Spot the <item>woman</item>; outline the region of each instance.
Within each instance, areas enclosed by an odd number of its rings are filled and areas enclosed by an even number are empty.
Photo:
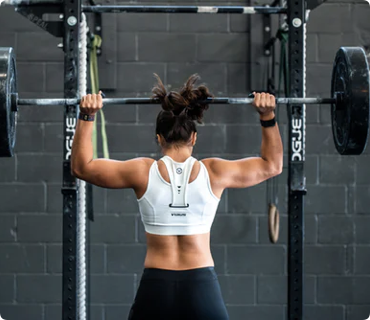
[[[209,158],[198,161],[191,156],[198,136],[195,121],[202,122],[204,112],[209,106],[198,102],[212,96],[206,86],[196,86],[197,75],[191,76],[179,92],[168,92],[156,74],[158,84],[153,88],[154,98],[160,100],[162,108],[157,117],[156,126],[156,136],[164,157],[158,161],[148,158],[138,158],[126,161],[118,161],[102,159],[93,159],[92,135],[94,115],[102,106],[102,95],[88,95],[82,98],[80,106],[80,115],[73,143],[71,163],[73,174],[78,178],[101,187],[112,188],[132,188],[136,194],[147,237],[147,250],[141,282],[128,320],[170,319],[203,320],[224,320],[229,319],[221,293],[210,249],[210,231],[221,195],[226,188],[244,188],[255,185],[282,172],[283,150],[279,130],[274,118],[275,98],[271,94],[255,93],[254,105],[260,115],[262,131],[261,157],[253,157],[232,161],[215,158]]]

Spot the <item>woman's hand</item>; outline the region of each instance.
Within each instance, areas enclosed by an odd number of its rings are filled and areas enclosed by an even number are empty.
[[[257,111],[260,115],[261,119],[266,119],[275,117],[274,116],[274,111],[276,107],[276,103],[275,96],[267,93],[255,93],[254,91],[254,100],[252,104],[253,104]]]
[[[103,106],[102,93],[100,90],[99,94],[89,94],[81,98],[80,107],[80,113],[84,114],[93,115],[95,115]]]

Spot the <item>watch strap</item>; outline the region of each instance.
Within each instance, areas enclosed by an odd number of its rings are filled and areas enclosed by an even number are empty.
[[[94,121],[95,119],[95,115],[92,115],[80,113],[79,115],[79,119],[85,121]]]
[[[260,120],[261,126],[264,127],[274,127],[276,123],[275,116],[273,119],[269,120]]]

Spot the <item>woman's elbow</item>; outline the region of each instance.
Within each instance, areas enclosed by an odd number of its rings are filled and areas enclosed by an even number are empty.
[[[71,172],[70,170],[72,176],[76,178],[80,178],[81,175],[80,175],[79,171],[73,168],[71,168]]]
[[[280,175],[282,173],[283,169],[283,155],[280,156],[282,157],[278,157],[274,162],[272,166],[273,166],[273,170],[274,176]]]
[[[274,176],[277,176],[281,174],[283,170],[283,168],[284,167],[280,166],[276,168],[275,167]]]
[[[82,164],[84,163],[75,158],[73,158],[73,154],[72,153],[71,162],[71,172],[72,176],[76,177],[77,178],[81,179],[81,178],[83,174],[86,170],[85,165]]]
[[[282,163],[278,163],[280,164],[271,165],[268,171],[269,171],[269,177],[271,178],[277,176],[281,174],[283,170],[283,165]]]
[[[72,176],[74,176],[76,178],[81,179],[83,175],[83,171],[80,167],[73,164],[73,162],[71,162],[71,169],[70,171]]]

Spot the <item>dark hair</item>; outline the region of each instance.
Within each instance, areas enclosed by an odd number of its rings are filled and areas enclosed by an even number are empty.
[[[156,134],[161,135],[167,144],[185,144],[189,142],[192,133],[197,131],[195,122],[202,123],[204,111],[208,109],[210,105],[199,102],[213,97],[208,88],[204,85],[195,86],[195,84],[200,78],[198,74],[195,74],[190,77],[179,91],[167,91],[160,78],[157,74],[153,74],[157,80],[157,84],[153,89],[153,99],[157,99],[161,102],[162,108],[157,117],[156,124]]]

